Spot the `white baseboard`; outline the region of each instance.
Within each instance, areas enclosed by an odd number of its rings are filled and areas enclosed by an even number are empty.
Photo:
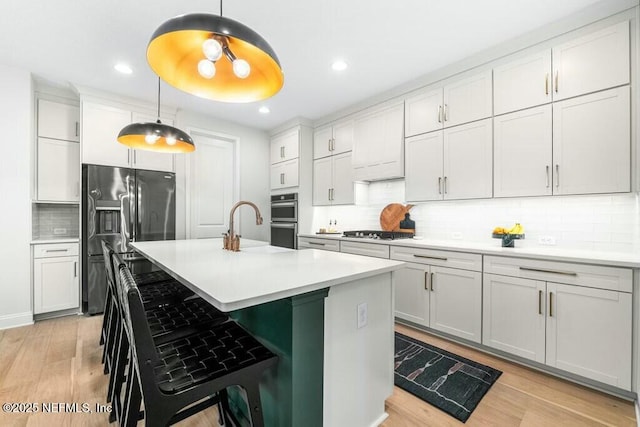
[[[0,329],[6,329],[21,326],[30,325],[34,323],[33,316],[33,312],[24,312],[8,315],[0,316]]]

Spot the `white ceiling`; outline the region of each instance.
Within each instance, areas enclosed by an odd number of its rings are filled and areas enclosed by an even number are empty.
[[[314,120],[419,77],[439,68],[585,8],[599,0],[381,0],[227,0],[223,5],[223,14],[245,24],[263,36],[277,53],[285,74],[285,84],[280,92],[266,101],[248,104],[230,104],[200,99],[164,84],[162,91],[162,103],[268,130],[298,115]],[[160,0],[1,0],[0,63],[21,67],[49,80],[90,87],[155,102],[157,79],[146,63],[146,46],[153,31],[167,19],[182,13],[203,12],[218,14],[220,2],[197,0],[164,1]],[[121,75],[112,68],[117,61],[129,62],[135,72],[129,76]],[[348,62],[350,68],[339,74],[330,70],[334,58],[342,58]],[[272,112],[267,115],[258,114],[258,107],[266,104]]]

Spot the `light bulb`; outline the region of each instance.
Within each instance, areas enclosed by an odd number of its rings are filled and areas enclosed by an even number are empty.
[[[233,71],[235,75],[239,78],[243,79],[249,76],[250,72],[250,66],[248,62],[242,59],[236,59],[234,60],[233,61]]]
[[[213,39],[208,39],[203,43],[202,47],[204,55],[211,61],[216,61],[221,58],[222,52],[222,46],[217,40]]]
[[[198,62],[198,71],[201,76],[207,79],[211,79],[215,76],[216,72],[215,64],[207,59],[203,59]]]
[[[151,134],[147,134],[145,137],[145,141],[149,144],[153,144],[157,141],[159,137],[157,135]]]
[[[172,136],[167,136],[166,139],[167,144],[172,146],[176,144],[176,138]]]

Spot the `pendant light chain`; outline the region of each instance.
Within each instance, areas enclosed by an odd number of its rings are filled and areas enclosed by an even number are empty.
[[[223,0],[220,0],[220,17],[224,16],[223,15]]]

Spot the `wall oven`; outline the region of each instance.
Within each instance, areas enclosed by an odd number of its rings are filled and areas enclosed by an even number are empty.
[[[297,193],[288,193],[290,194],[271,195],[271,225],[270,229],[271,233],[271,245],[289,248],[293,249],[297,249],[298,196]]]

